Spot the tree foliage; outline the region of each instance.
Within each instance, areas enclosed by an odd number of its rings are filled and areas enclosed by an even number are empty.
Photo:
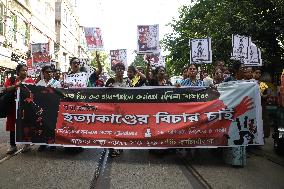
[[[111,78],[114,74],[115,73],[111,70],[110,63],[109,55],[107,53],[103,52],[99,52],[100,57],[100,61],[102,65],[103,69],[102,68],[103,72],[106,72]],[[97,62],[95,56],[95,52],[92,53],[93,60],[91,62],[91,66],[96,67],[97,67]]]
[[[132,65],[136,67],[141,67],[145,68],[146,66],[146,61],[145,63],[143,55],[139,55],[138,53],[135,58],[131,64]]]
[[[282,62],[283,64],[284,42],[284,0],[202,0],[198,0],[194,6],[182,6],[179,11],[180,15],[178,19],[174,20],[170,24],[174,31],[174,32],[166,35],[162,42],[164,47],[171,52],[168,57],[167,67],[174,74],[179,74],[182,68],[189,63],[189,39],[211,37],[212,41],[213,60],[225,60],[228,65],[232,48],[231,41],[232,34],[237,34],[251,36],[254,43],[261,48],[263,62],[267,65],[271,63],[278,64]]]

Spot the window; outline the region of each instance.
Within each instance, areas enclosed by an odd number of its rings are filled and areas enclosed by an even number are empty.
[[[13,21],[12,29],[13,37],[14,41],[17,41],[17,17],[13,12],[12,17],[12,23]]]
[[[61,17],[64,23],[65,19],[65,9],[63,9],[63,11],[61,13]]]
[[[25,34],[24,45],[28,46],[29,45],[30,33],[28,22],[27,24],[25,21],[24,25],[25,25],[24,29],[25,27],[24,36]]]
[[[4,6],[1,2],[0,4],[0,35],[4,35],[4,20],[5,22],[4,15]]]
[[[29,27],[28,23],[21,19],[19,19],[18,22],[18,31],[17,29],[19,36],[18,34],[18,39],[20,43],[26,46],[29,44]]]

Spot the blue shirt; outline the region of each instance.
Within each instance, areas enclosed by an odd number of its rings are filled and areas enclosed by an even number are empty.
[[[204,86],[204,82],[200,80],[195,80],[195,82],[191,82],[193,81],[188,78],[184,80],[182,80],[180,84],[182,85],[180,86]]]

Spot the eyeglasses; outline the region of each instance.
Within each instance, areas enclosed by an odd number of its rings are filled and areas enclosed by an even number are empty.
[[[76,64],[79,65],[80,63],[80,61],[73,61],[72,64]]]

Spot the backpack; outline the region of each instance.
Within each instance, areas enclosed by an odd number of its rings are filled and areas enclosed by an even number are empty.
[[[16,95],[14,90],[10,91],[8,91],[4,90],[4,91],[0,93],[0,118],[6,118],[8,115],[12,107],[13,108],[14,108],[13,104],[15,101],[15,99]],[[11,77],[10,80],[12,85],[16,84],[15,83],[15,78]]]

